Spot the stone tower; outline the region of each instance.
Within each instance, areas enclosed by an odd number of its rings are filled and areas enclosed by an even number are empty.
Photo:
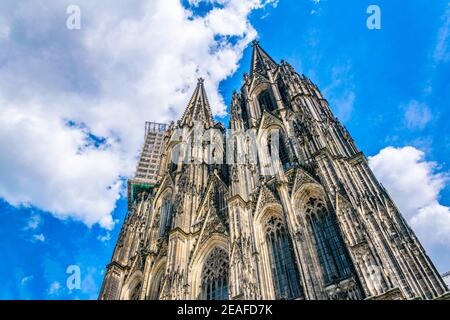
[[[359,151],[348,132],[333,115],[319,89],[305,75],[300,75],[286,62],[277,63],[254,41],[250,74],[244,74],[244,83],[240,91],[233,94],[230,113],[230,124],[227,131],[220,123],[214,122],[202,79],[200,79],[181,119],[168,127],[164,134],[164,146],[156,186],[138,189],[134,195],[100,293],[100,299],[413,299],[448,298],[447,288],[413,232],[402,216],[387,192],[374,176],[363,153]]]

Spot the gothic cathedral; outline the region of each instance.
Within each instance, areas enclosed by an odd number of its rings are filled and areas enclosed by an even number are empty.
[[[327,102],[316,85],[286,62],[276,63],[255,40],[250,73],[244,75],[241,91],[233,93],[228,130],[219,121],[215,123],[201,78],[181,119],[167,126],[162,126],[149,138],[151,131],[146,132],[145,156],[141,156],[136,177],[128,182],[129,208],[100,292],[99,299],[200,299],[209,300],[242,299],[297,299],[301,300],[320,299],[449,299],[448,289],[413,232],[384,187],[378,182],[368,165],[366,157],[358,149],[349,133],[332,113]],[[154,175],[151,179],[142,173],[143,168]],[[256,152],[249,152],[253,145],[257,145]],[[199,141],[196,132],[204,135]],[[201,158],[206,154],[211,155],[210,159]],[[268,134],[273,129],[278,135]]]

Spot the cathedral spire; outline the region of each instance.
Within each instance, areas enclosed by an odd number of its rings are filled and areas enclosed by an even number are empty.
[[[214,123],[204,86],[204,80],[200,79],[181,119],[174,129],[171,125],[166,133],[146,139],[129,197],[132,205],[122,228],[111,262],[107,267],[99,298],[110,300],[125,299],[282,300],[356,300],[427,299],[450,300],[450,292],[412,230],[385,189],[374,176],[363,153],[359,151],[350,135],[336,118],[315,84],[304,76],[300,77],[291,66],[276,63],[255,41],[251,76],[246,75],[241,90],[233,95],[229,128],[233,131],[207,129],[224,127]],[[150,174],[156,179],[155,185],[147,186]],[[183,140],[179,147],[172,138]]]
[[[257,73],[265,74],[267,70],[268,66],[270,68],[274,68],[277,64],[261,46],[260,47],[259,41],[255,40],[252,43],[253,47],[253,51],[251,69],[251,74],[254,74],[254,72],[259,72]]]
[[[180,125],[193,125],[193,122],[196,121],[202,122],[204,125],[210,127],[214,125],[214,122],[212,112],[208,100],[204,86],[204,79],[199,77],[196,88],[186,108],[180,121]]]

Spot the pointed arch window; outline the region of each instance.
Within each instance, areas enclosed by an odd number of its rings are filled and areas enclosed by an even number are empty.
[[[247,107],[246,103],[244,99],[241,99],[240,107],[243,121],[246,126],[250,125],[249,124],[249,117],[247,109]]]
[[[157,285],[156,288],[156,298],[158,299],[161,293],[163,284],[163,275],[162,273],[158,279]]]
[[[289,154],[287,143],[287,141],[281,129],[277,129],[278,131],[277,133],[273,132],[274,131],[269,132],[267,140],[268,144],[268,148],[270,157],[277,156],[278,156],[282,166],[284,170],[289,170],[292,166],[291,160]],[[272,147],[277,147],[278,149],[278,154],[274,155],[272,153]],[[273,138],[278,139],[278,144],[273,146],[272,144]]]
[[[290,168],[292,166],[287,146],[287,141],[284,135],[285,134],[280,134],[279,149],[280,160],[284,169],[286,170]]]
[[[162,289],[164,281],[164,267],[161,267],[156,273],[155,279],[153,283],[152,284],[150,293],[149,298],[151,300],[158,300],[161,294]]]
[[[316,248],[320,263],[323,271],[325,283],[330,284],[336,281],[348,278],[351,274],[350,262],[346,253],[344,246],[336,221],[326,208],[325,204],[317,198],[310,198],[307,204],[307,219],[316,243]]]
[[[214,198],[213,202],[216,209],[220,214],[222,214],[226,211],[227,207],[225,200],[224,194],[223,190],[219,187],[216,186],[215,190],[214,191]]]
[[[258,97],[258,102],[260,106],[261,110],[263,110],[274,111],[276,108],[270,92],[269,90],[264,90]]]
[[[142,286],[142,283],[140,282],[138,282],[134,287],[131,292],[130,296],[130,300],[139,300]]]
[[[281,77],[279,79],[278,77],[277,83],[278,89],[283,102],[285,106],[288,106],[288,97],[286,85],[285,86],[284,82]]]
[[[229,260],[227,252],[223,248],[216,247],[209,255],[204,265],[202,272],[202,293],[203,299],[208,300],[228,300],[228,282]]]
[[[170,173],[173,173],[177,171],[178,165],[179,164],[172,162],[174,161],[171,161],[168,166],[168,169]]]
[[[283,299],[288,300],[297,298],[302,296],[302,289],[300,283],[299,271],[295,260],[292,243],[283,222],[280,217],[273,216],[267,221],[265,230],[266,238],[266,242],[268,249],[270,260],[273,280],[275,288],[275,293],[276,299]]]
[[[169,232],[171,223],[171,207],[172,209],[171,203],[169,199],[165,199],[159,210],[160,221],[159,228],[159,235],[162,236],[166,235]]]

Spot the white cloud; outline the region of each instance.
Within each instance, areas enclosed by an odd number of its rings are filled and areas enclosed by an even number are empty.
[[[31,276],[26,276],[21,279],[21,285],[23,286],[27,284],[28,283],[33,280],[34,276],[30,275]]]
[[[45,238],[44,234],[40,233],[41,234],[37,234],[33,235],[33,239],[36,241],[43,242],[45,242]]]
[[[142,143],[144,121],[168,121],[180,116],[199,76],[205,77],[210,102],[215,115],[225,115],[226,107],[218,90],[219,82],[230,76],[237,68],[244,49],[257,35],[248,18],[252,11],[277,2],[269,0],[228,0],[201,17],[186,9],[176,0],[132,1],[113,3],[108,5],[86,0],[77,1],[82,13],[81,30],[68,30],[65,26],[65,4],[58,1],[28,1],[5,0],[2,4],[8,9],[0,11],[0,22],[10,30],[8,38],[1,40],[0,63],[0,149],[8,151],[0,153],[0,196],[13,205],[30,205],[49,212],[61,219],[72,218],[90,226],[97,224],[109,230],[115,225],[111,215],[121,190],[123,177],[132,175],[135,167],[135,158]]]
[[[58,295],[60,291],[61,287],[61,284],[57,281],[53,281],[55,282],[52,282],[47,292],[48,292],[48,294],[52,296],[54,295]]]
[[[437,41],[433,57],[436,63],[444,62],[448,62],[450,59],[449,43],[450,29],[450,4],[449,2],[447,8],[441,19],[442,20],[442,24],[439,30],[438,29]]]
[[[427,104],[419,102],[415,100],[411,100],[408,104],[405,111],[405,118],[406,124],[409,129],[413,129],[417,128],[420,129],[424,129],[427,124],[432,120],[432,115],[430,109]]]
[[[311,0],[315,8],[310,11],[310,15],[314,15],[321,16],[322,12],[321,0]]]
[[[423,208],[419,209],[418,214],[411,219],[411,224],[420,235],[425,235],[423,236],[428,242],[439,243],[450,245],[450,208],[442,205],[438,201],[434,201]]]
[[[387,147],[374,156],[369,158],[369,164],[375,174],[391,195],[401,211],[418,235],[421,240],[428,244],[436,243],[450,245],[450,208],[439,203],[439,194],[444,187],[448,177],[445,174],[437,173],[438,165],[434,162],[424,160],[425,155],[422,151],[410,146],[401,148]]]
[[[99,235],[97,238],[97,240],[101,241],[102,242],[106,242],[110,240],[111,239],[111,235],[110,232],[105,232],[107,233],[103,235]]]
[[[40,215],[36,214],[33,214],[28,220],[26,225],[24,229],[27,230],[34,230],[38,228],[41,223],[41,219]]]

